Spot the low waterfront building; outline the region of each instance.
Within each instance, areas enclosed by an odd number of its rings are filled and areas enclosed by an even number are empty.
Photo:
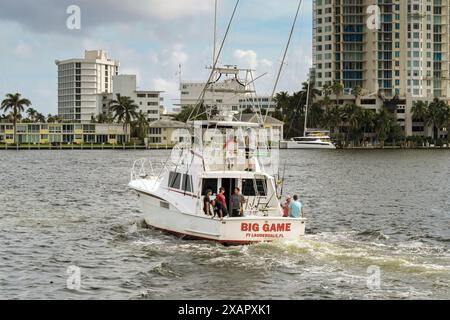
[[[184,136],[180,130],[184,129],[188,130],[188,125],[182,122],[172,120],[168,118],[163,118],[159,120],[151,123],[149,127],[148,136],[148,143],[152,145],[168,146],[172,146],[178,143],[183,141]]]
[[[122,144],[127,142],[130,133],[130,129],[125,130],[124,126],[120,124],[92,124],[70,123],[18,123],[16,130],[16,143],[21,144]],[[0,123],[0,143],[14,144],[14,126],[10,123]]]

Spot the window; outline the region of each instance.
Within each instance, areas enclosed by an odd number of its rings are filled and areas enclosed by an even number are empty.
[[[261,196],[265,196],[267,195],[266,188],[266,181],[262,179],[255,179],[257,180],[249,179],[243,179],[242,186],[242,192],[244,196],[254,196],[258,195]],[[256,191],[255,189],[255,184],[257,189]]]
[[[171,188],[176,189],[180,189],[181,187],[181,181],[182,175],[181,173],[171,172],[170,171],[169,178],[169,182],[168,187]]]
[[[162,131],[162,129],[160,128],[150,128],[149,130],[149,134],[152,135],[161,135]]]
[[[213,194],[216,193],[217,193],[218,187],[218,179],[205,179],[203,180],[202,191],[202,196],[205,196],[207,190],[212,190]]]
[[[183,176],[182,183],[182,190],[186,191],[187,192],[193,192],[193,188],[192,187],[193,185],[192,181],[192,177],[193,176],[184,174]]]
[[[150,137],[149,139],[149,143],[158,144],[162,143],[162,138],[160,137]]]

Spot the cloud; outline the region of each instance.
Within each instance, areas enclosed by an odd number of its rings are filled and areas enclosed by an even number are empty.
[[[210,70],[204,68],[212,64],[212,46],[213,0],[19,0],[1,0],[0,19],[0,69],[0,93],[21,91],[45,112],[56,113],[57,88],[55,58],[60,60],[84,56],[84,50],[105,49],[113,59],[119,60],[121,64],[120,73],[133,73],[138,75],[139,88],[153,90],[164,90],[165,103],[167,107],[180,98],[178,67],[182,63],[182,81],[206,81]],[[246,0],[241,3],[220,60],[224,64],[235,64],[241,67],[258,69],[255,76],[268,72],[258,83],[258,90],[262,94],[270,94],[298,0],[283,0],[283,5],[271,0]],[[304,24],[300,20],[280,83],[279,88],[292,91],[297,89],[306,76],[310,59],[310,1],[305,0],[302,12],[309,22]],[[218,43],[220,43],[235,1],[219,1]],[[81,10],[81,31],[71,31],[66,28],[67,6],[77,4]],[[37,81],[41,82],[39,88],[49,90],[35,90]]]
[[[255,51],[251,50],[244,50],[238,49],[234,51],[234,57],[238,60],[239,60],[241,66],[247,68],[256,68],[258,65],[257,55]]]
[[[176,65],[183,64],[187,63],[189,59],[189,55],[185,52],[183,50],[183,45],[179,44],[173,46],[172,57],[172,63]]]
[[[14,50],[15,55],[19,57],[20,58],[26,58],[31,56],[32,54],[33,49],[32,46],[23,42],[20,42],[16,47]]]
[[[154,90],[164,91],[164,97],[168,98],[172,101],[165,101],[165,103],[166,107],[173,104],[177,98],[175,97],[179,97],[179,86],[177,82],[175,81],[170,80],[161,78],[156,78],[152,80],[152,87],[157,89]]]
[[[259,67],[261,67],[265,71],[273,66],[273,62],[265,58],[261,59],[258,58],[258,54],[253,50],[244,50],[239,49],[235,50],[233,55],[236,60],[239,64],[240,67],[255,69]]]
[[[151,23],[155,25],[163,21],[169,22],[176,19],[192,17],[199,17],[212,12],[213,8],[213,2],[208,0],[185,0],[181,1],[165,0],[125,0],[121,1],[113,0],[79,0],[75,2],[81,11],[81,32],[87,28],[115,24],[133,24],[137,22],[142,22]],[[69,6],[74,4],[74,0],[27,0],[15,1],[3,0],[1,5],[0,18],[2,20],[18,22],[21,25],[38,32],[63,33],[70,33],[66,26],[66,21],[70,15],[66,11]]]

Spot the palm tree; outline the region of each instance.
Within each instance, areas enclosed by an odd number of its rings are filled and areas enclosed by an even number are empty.
[[[54,116],[50,114],[48,114],[47,117],[47,123],[61,123],[62,121],[62,119],[58,116]]]
[[[428,106],[428,113],[425,121],[426,125],[432,126],[433,132],[433,137],[436,145],[439,133],[439,132],[444,126],[448,122],[448,118],[446,119],[448,115],[447,108],[448,110],[448,105],[443,101],[438,98],[435,98],[432,103]]]
[[[37,112],[36,116],[35,117],[35,121],[41,123],[45,123],[46,121],[46,117],[41,113]]]
[[[341,108],[341,117],[344,123],[348,125],[348,132],[346,136],[346,142],[348,142],[348,139],[350,135],[351,135],[353,139],[351,140],[355,141],[355,138],[359,135],[360,127],[360,110],[361,108],[354,104],[347,104],[342,107]]]
[[[36,116],[38,112],[33,108],[28,108],[26,111],[27,115],[31,122],[35,122]]]
[[[304,82],[302,85],[302,89],[301,91],[303,94],[306,102],[307,93],[309,89],[309,102],[311,103],[315,100],[318,95],[319,97],[321,93],[320,90],[316,89],[315,87],[315,83],[311,81],[309,82]]]
[[[372,131],[374,127],[376,118],[376,114],[373,110],[367,109],[362,109],[360,112],[360,123],[363,130],[363,144],[365,144],[366,136],[367,133],[372,132]]]
[[[324,84],[322,88],[322,96],[325,98],[330,96],[332,92],[332,89],[330,85],[328,84]]]
[[[323,122],[324,112],[320,104],[318,103],[313,103],[310,108],[308,114],[308,128],[318,128]]]
[[[31,101],[27,99],[21,97],[21,94],[17,93],[15,94],[7,94],[5,99],[3,100],[1,104],[0,109],[7,113],[8,109],[12,111],[13,122],[14,126],[14,141],[13,139],[14,145],[16,142],[16,126],[19,116],[24,111],[25,107],[29,107],[31,105]]]
[[[384,142],[388,137],[394,122],[393,115],[390,111],[383,107],[377,115],[376,115],[374,123],[378,139],[381,143],[382,146],[384,146]]]
[[[343,92],[344,88],[342,84],[340,82],[336,81],[332,83],[331,90],[336,97],[337,100],[339,97]]]
[[[117,94],[117,100],[111,101],[109,107],[111,111],[114,115],[114,120],[118,120],[118,123],[123,123],[124,127],[125,135],[128,131],[129,124],[133,121],[133,119],[137,118],[137,111],[139,108],[135,103],[130,97],[122,96],[119,94]]]
[[[142,140],[143,140],[147,137],[149,126],[149,122],[146,114],[141,111],[137,114],[136,120],[134,123],[134,130],[137,134],[138,137]]]
[[[277,119],[281,121],[284,121],[284,117],[283,115],[289,103],[290,96],[288,92],[284,91],[283,92],[277,93],[274,99],[274,101],[276,104],[275,111],[272,116]]]
[[[339,106],[335,106],[327,109],[324,116],[324,122],[325,126],[329,129],[332,134],[336,132],[336,128],[340,126],[342,122],[341,113]]]
[[[428,117],[428,103],[423,101],[416,101],[413,105],[411,110],[412,114],[412,120],[420,122],[425,122],[425,121]]]

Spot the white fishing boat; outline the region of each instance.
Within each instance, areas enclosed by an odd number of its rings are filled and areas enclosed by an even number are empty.
[[[187,239],[213,240],[223,244],[248,244],[260,242],[269,242],[279,239],[299,240],[305,233],[305,225],[306,221],[305,217],[295,218],[283,217],[283,211],[279,199],[278,152],[279,132],[269,132],[261,124],[233,121],[233,112],[224,108],[220,114],[208,120],[191,122],[191,132],[185,132],[186,139],[172,150],[170,157],[159,171],[154,170],[155,166],[149,158],[136,161],[132,169],[130,187],[137,192],[143,212],[145,221],[149,226],[166,231]],[[228,205],[235,188],[239,187],[245,200],[241,217],[212,217],[205,214],[203,201],[208,189],[216,196],[222,186],[225,190],[225,195]],[[236,72],[236,69],[219,68],[216,72]],[[265,137],[272,137],[270,143]],[[193,131],[195,136],[189,138]]]
[[[254,71],[230,66],[218,67],[218,60],[239,2],[237,1],[218,54],[214,44],[213,64],[209,78],[200,96],[188,123],[190,129],[176,134],[184,139],[173,149],[169,158],[158,171],[150,159],[137,160],[134,164],[129,185],[138,195],[145,221],[150,226],[179,236],[186,239],[212,240],[224,244],[249,244],[263,242],[271,242],[278,239],[299,240],[305,233],[306,218],[302,217],[284,217],[280,201],[282,194],[279,190],[279,151],[280,133],[275,130],[264,128],[265,120],[257,106],[253,106],[260,123],[234,121],[237,117],[233,107],[217,98],[215,107],[206,105],[205,98],[206,92],[220,95],[231,90],[216,85],[217,79],[230,76],[242,85],[237,89],[233,89],[234,94],[240,96],[256,95]],[[241,191],[239,211],[224,217],[209,215],[210,211],[203,209],[210,204],[204,201],[208,191],[212,192],[211,200],[218,194],[221,187],[225,189],[225,204],[229,207],[232,194],[237,186]],[[285,58],[290,43],[301,5],[300,0],[289,39],[284,52]],[[207,120],[197,120],[202,106],[204,107]],[[273,96],[284,64],[283,58],[274,87]]]

